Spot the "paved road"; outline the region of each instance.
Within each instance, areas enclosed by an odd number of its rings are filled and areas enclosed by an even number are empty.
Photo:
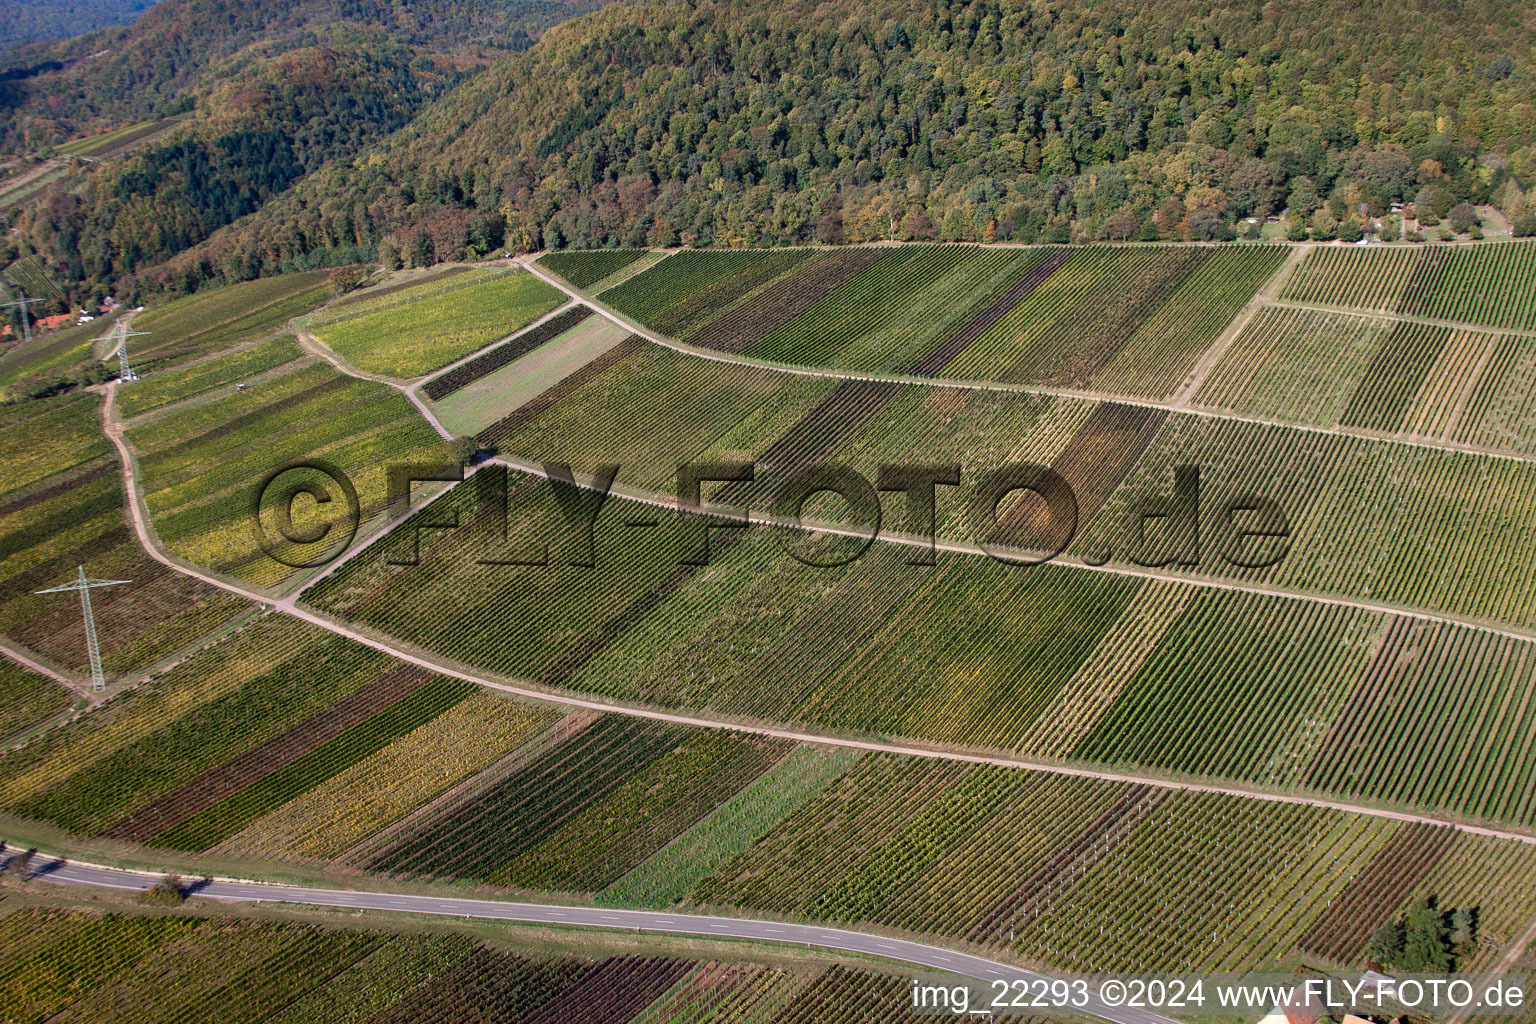
[[[366,892],[231,881],[213,881],[197,889],[197,895],[233,902],[262,901],[486,919],[783,942],[889,958],[932,970],[963,975],[986,983],[1038,980],[1043,976],[1013,966],[935,946],[888,937],[802,924],[675,913]],[[138,890],[149,889],[160,876],[61,861],[50,861],[37,869],[37,877],[56,883]],[[1082,1012],[1120,1024],[1177,1024],[1171,1019],[1147,1012],[1092,1002]]]

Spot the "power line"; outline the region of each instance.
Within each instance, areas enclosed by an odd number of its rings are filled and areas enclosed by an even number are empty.
[[[41,302],[45,299],[37,298],[27,298],[24,291],[20,299],[0,304],[0,308],[15,306],[19,309],[22,323],[23,342],[30,342],[31,338],[29,319],[27,315],[27,304]]]
[[[119,322],[116,328],[117,346],[117,354],[120,360],[120,380],[124,382],[138,380],[137,376],[131,369],[128,356],[127,338],[137,336],[145,336],[151,333],[142,331],[129,332],[125,322]]]
[[[35,592],[42,595],[77,590],[80,594],[85,625],[87,648],[93,691],[103,691],[106,685],[101,660],[90,594],[90,589],[131,583],[131,580],[108,580],[87,578],[82,565],[78,569],[78,578],[68,584]]]

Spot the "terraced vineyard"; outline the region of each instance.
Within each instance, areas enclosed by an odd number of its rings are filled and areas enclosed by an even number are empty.
[[[740,281],[766,279],[812,257],[804,251],[684,251],[668,258],[602,294],[602,301],[623,313],[657,329],[683,330],[707,313],[708,305],[696,297],[713,296],[716,302],[726,301],[728,296],[741,290]]]
[[[523,327],[562,304],[562,293],[529,274],[505,269],[485,269],[438,277],[398,290],[390,290],[324,309],[307,320],[307,327],[328,346],[361,370],[399,378],[414,378],[434,371]]]
[[[1030,460],[1054,466],[1076,491],[1082,528],[1074,552],[1089,555],[1110,551],[1124,564],[1157,557],[1127,536],[1129,509],[1156,502],[1170,491],[1175,465],[1200,466],[1210,516],[1235,497],[1255,494],[1276,500],[1292,524],[1289,552],[1277,565],[1250,570],[1221,555],[1229,538],[1216,532],[1198,569],[1204,574],[1489,619],[1525,628],[1533,625],[1531,538],[1521,513],[1536,482],[1530,463],[1363,436],[1417,423],[1433,435],[1451,396],[1467,388],[1432,387],[1427,365],[1468,365],[1468,359],[1424,354],[1419,324],[1387,328],[1380,352],[1347,404],[1335,399],[1333,409],[1358,429],[1356,435],[1327,435],[1215,417],[1128,409],[1084,400],[925,386],[848,382],[699,359],[641,343],[623,343],[481,434],[484,440],[523,462],[564,461],[580,467],[620,461],[624,483],[671,495],[678,466],[690,461],[757,460],[765,477],[820,458],[843,460],[872,480],[883,463],[959,460],[967,482],[1009,460]],[[939,535],[962,543],[972,538],[960,498],[947,493]],[[1461,349],[1459,340],[1442,331],[1444,350]],[[1424,375],[1417,386],[1398,386],[1409,372]],[[1438,561],[1460,566],[1454,575],[1435,570]],[[1436,562],[1416,556],[1432,550]]]
[[[1522,336],[1509,336],[1498,340],[1476,382],[1475,390],[1467,398],[1464,412],[1453,425],[1453,439],[1462,443],[1481,445],[1529,455],[1536,451],[1536,415],[1531,406],[1533,393],[1532,375],[1536,372],[1536,340]]]
[[[282,336],[180,369],[150,374],[143,379],[121,386],[116,402],[122,416],[130,418],[205,395],[234,392],[239,384],[250,384],[287,370],[296,369],[302,354],[291,335]]]
[[[1425,830],[1332,811],[1089,781],[873,755],[689,893],[687,905],[741,906],[814,919],[880,926],[968,940],[1070,970],[1165,971],[1260,969],[1301,945],[1314,951],[1325,937],[1373,929],[1420,892],[1438,893],[1445,908],[1475,903],[1467,887],[1450,887],[1435,864],[1453,856],[1490,894],[1495,862],[1519,872],[1533,860],[1530,848],[1427,831],[1438,847],[1432,857],[1408,853]],[[1536,906],[1536,890],[1525,876],[1500,890],[1500,923],[1491,929],[1483,958],[1510,938],[1503,922],[1527,919]],[[1345,937],[1342,960],[1353,961],[1359,949]]]
[[[67,155],[87,157],[99,160],[107,160],[122,154],[139,145],[167,133],[179,125],[185,117],[167,117],[161,119],[131,124],[113,131],[70,141],[59,146],[58,151]]]
[[[472,694],[459,704],[285,804],[221,844],[220,851],[241,857],[330,859],[341,857],[356,844],[390,827],[458,785],[514,754],[557,723],[554,713],[486,694]]]
[[[279,620],[262,619],[113,702],[112,713],[92,716],[41,736],[3,764],[2,798],[11,813],[47,822],[78,835],[100,835],[191,852],[211,847],[282,805],[347,770],[468,698],[471,685],[440,679],[351,643]]]
[[[655,514],[613,497],[596,529],[600,579],[557,568],[567,543],[545,489],[513,476],[506,538],[490,524],[439,536],[418,567],[389,566],[387,552],[364,553],[305,596],[320,608],[495,672],[603,695],[704,712],[1065,757],[1138,770],[1168,771],[1355,796],[1368,792],[1309,766],[1340,764],[1334,745],[1361,741],[1385,726],[1354,725],[1356,704],[1375,708],[1374,667],[1392,626],[1387,615],[1293,597],[1270,597],[1049,566],[1022,571],[976,556],[950,556],[934,571],[911,567],[905,549],[879,545],[849,567],[812,570],[784,554],[774,538],[760,530],[738,539],[718,534],[709,570],[678,564],[689,550],[677,525],[639,537],[623,523]],[[1492,800],[1495,793],[1527,793],[1536,761],[1511,737],[1525,734],[1528,709],[1486,692],[1492,678],[1518,689],[1506,665],[1529,654],[1528,640],[1492,647],[1478,631],[1464,659],[1469,672],[1439,682],[1434,699],[1466,716],[1464,727],[1423,715],[1425,737],[1439,736],[1439,750],[1391,773],[1395,789],[1370,788],[1370,798],[1527,824],[1536,812],[1527,802]],[[481,506],[468,485],[422,516],[438,521],[450,507],[467,523]],[[1509,718],[1497,738],[1473,726],[1487,707],[1503,705]],[[551,552],[551,568],[506,563],[542,550]],[[1471,785],[1495,758],[1506,774]],[[493,634],[478,627],[486,614],[508,625]]]
[[[695,732],[609,717],[582,728],[551,751],[514,770],[466,805],[444,807],[369,853],[368,866],[397,872],[474,878],[495,883],[561,890],[600,890],[632,870],[787,753],[788,746],[722,732]]]
[[[1177,386],[1197,358],[1286,257],[1283,247],[1195,248],[1189,247],[992,249],[984,247],[905,246],[824,253],[688,252],[672,256],[600,296],[605,303],[665,334],[719,350],[778,363],[1089,388],[1159,398]]]
[[[329,271],[315,271],[260,279],[193,294],[135,316],[132,329],[149,332],[149,336],[130,339],[130,351],[135,371],[142,373],[227,349],[285,330],[288,321],[321,305],[328,293],[326,282]]]
[[[443,424],[500,456],[295,596],[250,604],[154,561],[134,542],[100,394],[81,390],[0,407],[0,633],[51,667],[84,669],[79,604],[32,593],[75,572],[134,580],[96,604],[111,691],[97,707],[41,676],[0,663],[0,813],[21,833],[223,873],[258,868],[401,889],[454,885],[569,903],[773,916],[920,938],[1030,965],[1081,971],[1208,971],[1318,962],[1354,972],[1378,930],[1426,897],[1457,929],[1458,970],[1516,962],[1536,911],[1536,846],[1509,838],[1536,830],[1536,541],[1528,243],[1408,249],[1317,247],[1289,266],[1287,246],[895,246],[549,253],[537,263],[589,297],[520,332],[567,300],[528,273],[460,268],[387,277],[313,316],[312,329],[360,369],[412,379]],[[844,966],[526,955],[464,937],[227,921],[20,909],[0,904],[0,1005],[25,1007],[30,1019],[194,1018],[204,1004],[235,1020],[805,1021],[906,1019],[907,981]],[[169,304],[160,315],[186,337],[142,380],[114,386],[157,535],[171,553],[266,588],[296,581],[258,548],[248,517],[257,482],[285,462],[324,459],[352,477],[365,520],[381,521],[387,464],[447,462],[449,448],[399,389],[338,372],[263,324],[311,295],[284,278]],[[707,484],[706,503],[778,511],[790,472],[829,460],[877,480],[885,466],[957,464],[963,484],[936,487],[929,552],[923,503],[879,491],[886,544],[727,521],[672,509],[681,464],[753,462],[757,478]],[[1058,564],[1023,566],[984,556],[1035,551],[1046,519],[1041,501],[1011,494],[980,516],[966,504],[983,473],[1012,462],[1047,465],[1072,487],[1077,529]],[[517,465],[621,466],[589,537],[548,483]],[[1239,531],[1256,498],[1272,498],[1288,519],[1283,558],[1253,565]],[[1183,516],[1172,487],[1199,467],[1199,516]],[[69,979],[49,965],[99,945],[113,950]],[[847,527],[858,517],[824,494],[804,514]],[[532,703],[454,676],[549,690]],[[195,981],[141,993],[136,978],[191,973]],[[631,333],[630,319],[682,343],[677,350]],[[932,755],[869,750],[890,739]]]
[[[1521,240],[1490,245],[1360,249],[1323,246],[1314,250],[1284,290],[1282,298],[1300,302],[1371,309],[1421,317],[1464,321],[1488,326],[1526,330],[1536,329],[1536,299],[1529,284],[1536,273],[1536,240]]]
[[[25,732],[68,710],[78,699],[77,695],[54,680],[7,661],[0,660],[0,737],[9,738]]]
[[[1259,424],[1180,416],[1171,418],[1129,472],[1099,518],[1076,541],[1075,551],[1126,550],[1125,534],[1117,528],[1131,508],[1170,492],[1175,465],[1199,466],[1202,474],[1202,508],[1219,509],[1238,495],[1260,495],[1278,500],[1291,525],[1285,557],[1269,568],[1248,569],[1221,558],[1201,559],[1201,572],[1362,600],[1392,602],[1405,606],[1529,628],[1533,625],[1533,589],[1536,585],[1523,509],[1530,507],[1536,471],[1532,463],[1387,441],[1312,433]],[[1183,537],[1170,534],[1161,547],[1144,553],[1149,559],[1177,547]],[[1218,552],[1231,538],[1218,533],[1210,539]]]
[[[428,381],[421,389],[432,401],[439,401],[499,370],[585,320],[592,312],[585,307],[578,306],[518,335],[513,339],[465,362],[451,370]]]
[[[242,600],[174,572],[149,558],[137,545],[127,521],[119,465],[100,429],[101,401],[97,395],[79,392],[52,399],[9,406],[0,411],[0,458],[11,473],[0,496],[0,633],[69,672],[88,668],[84,629],[78,599],[68,594],[38,595],[36,591],[66,583],[83,565],[91,576],[132,581],[95,593],[94,606],[105,670],[112,676],[145,670],[164,657],[229,621],[250,607]]]
[[[1298,946],[1343,963],[1354,960],[1360,940],[1419,893],[1435,895],[1447,909],[1494,900],[1470,963],[1499,957],[1536,907],[1531,847],[1333,811],[925,758],[820,751],[748,735],[579,713],[556,723],[495,697],[448,711],[338,771],[321,734],[375,733],[433,687],[427,682],[370,720],[370,729],[334,732],[366,693],[388,701],[397,673],[377,676],[381,656],[268,621],[121,702],[108,725],[77,725],[26,747],[0,778],[8,810],[90,832],[131,806],[139,808],[102,834],[123,839],[152,830],[260,764],[267,773],[209,806],[228,815],[263,805],[267,815],[208,855],[330,857],[333,851],[261,845],[260,836],[330,841],[337,820],[356,838],[336,862],[390,872],[399,881],[427,876],[600,893],[602,902],[734,908],[970,943],[1069,969],[1238,969],[1270,962]],[[505,753],[475,751],[476,764],[418,785],[354,814],[343,806],[347,792],[363,794],[363,779],[469,747],[464,732],[473,723]],[[151,844],[201,847],[222,815],[189,815]],[[317,663],[336,682],[295,709],[283,695]],[[306,777],[313,788],[292,803],[263,799]],[[1165,920],[1170,899],[1181,907],[1175,928]],[[289,656],[272,666],[274,648]]]
[[[587,288],[627,267],[648,254],[648,249],[632,248],[599,251],[581,250],[548,253],[540,259],[540,265],[561,277],[576,288]]]
[[[386,386],[343,376],[326,365],[314,363],[253,388],[180,409],[129,430],[126,438],[138,455],[146,499],[157,535],[171,550],[192,561],[261,584],[277,584],[292,571],[260,551],[250,517],[260,484],[270,472],[292,463],[320,459],[336,465],[354,481],[363,520],[384,510],[386,498],[385,466],[390,463],[445,462],[448,454],[440,438],[401,394]]]
[[[1248,324],[1194,397],[1198,406],[1330,427],[1339,424],[1392,326],[1389,321],[1341,313],[1267,307]]]

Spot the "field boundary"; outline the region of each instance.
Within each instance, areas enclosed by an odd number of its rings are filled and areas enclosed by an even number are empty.
[[[1302,302],[1276,298],[1267,303],[1272,307],[1331,313],[1361,318],[1400,322],[1439,327],[1454,331],[1531,338],[1536,338],[1536,330],[1493,327],[1466,321],[1427,317],[1383,310]]]
[[[61,672],[42,663],[12,644],[5,638],[0,638],[0,654],[24,668],[35,673],[46,677],[68,688],[93,704],[98,703],[100,698],[94,697],[82,681],[65,675]]]
[[[410,382],[410,388],[419,388],[442,376],[511,341],[525,333],[566,312],[583,303],[568,297],[568,301],[510,334],[464,356],[444,366]],[[322,344],[317,338],[317,344]]]
[[[1195,364],[1183,385],[1171,396],[1170,401],[1181,410],[1187,408],[1200,387],[1258,312],[1272,303],[1291,276],[1311,250],[1312,245],[1297,245],[1266,282],[1255,293]]]

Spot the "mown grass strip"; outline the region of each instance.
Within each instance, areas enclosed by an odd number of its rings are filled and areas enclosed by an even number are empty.
[[[704,878],[712,874],[733,857],[747,850],[782,820],[820,793],[830,782],[847,772],[863,753],[845,748],[830,750],[800,747],[642,864],[600,892],[597,902],[620,906],[663,908],[676,902]]]

